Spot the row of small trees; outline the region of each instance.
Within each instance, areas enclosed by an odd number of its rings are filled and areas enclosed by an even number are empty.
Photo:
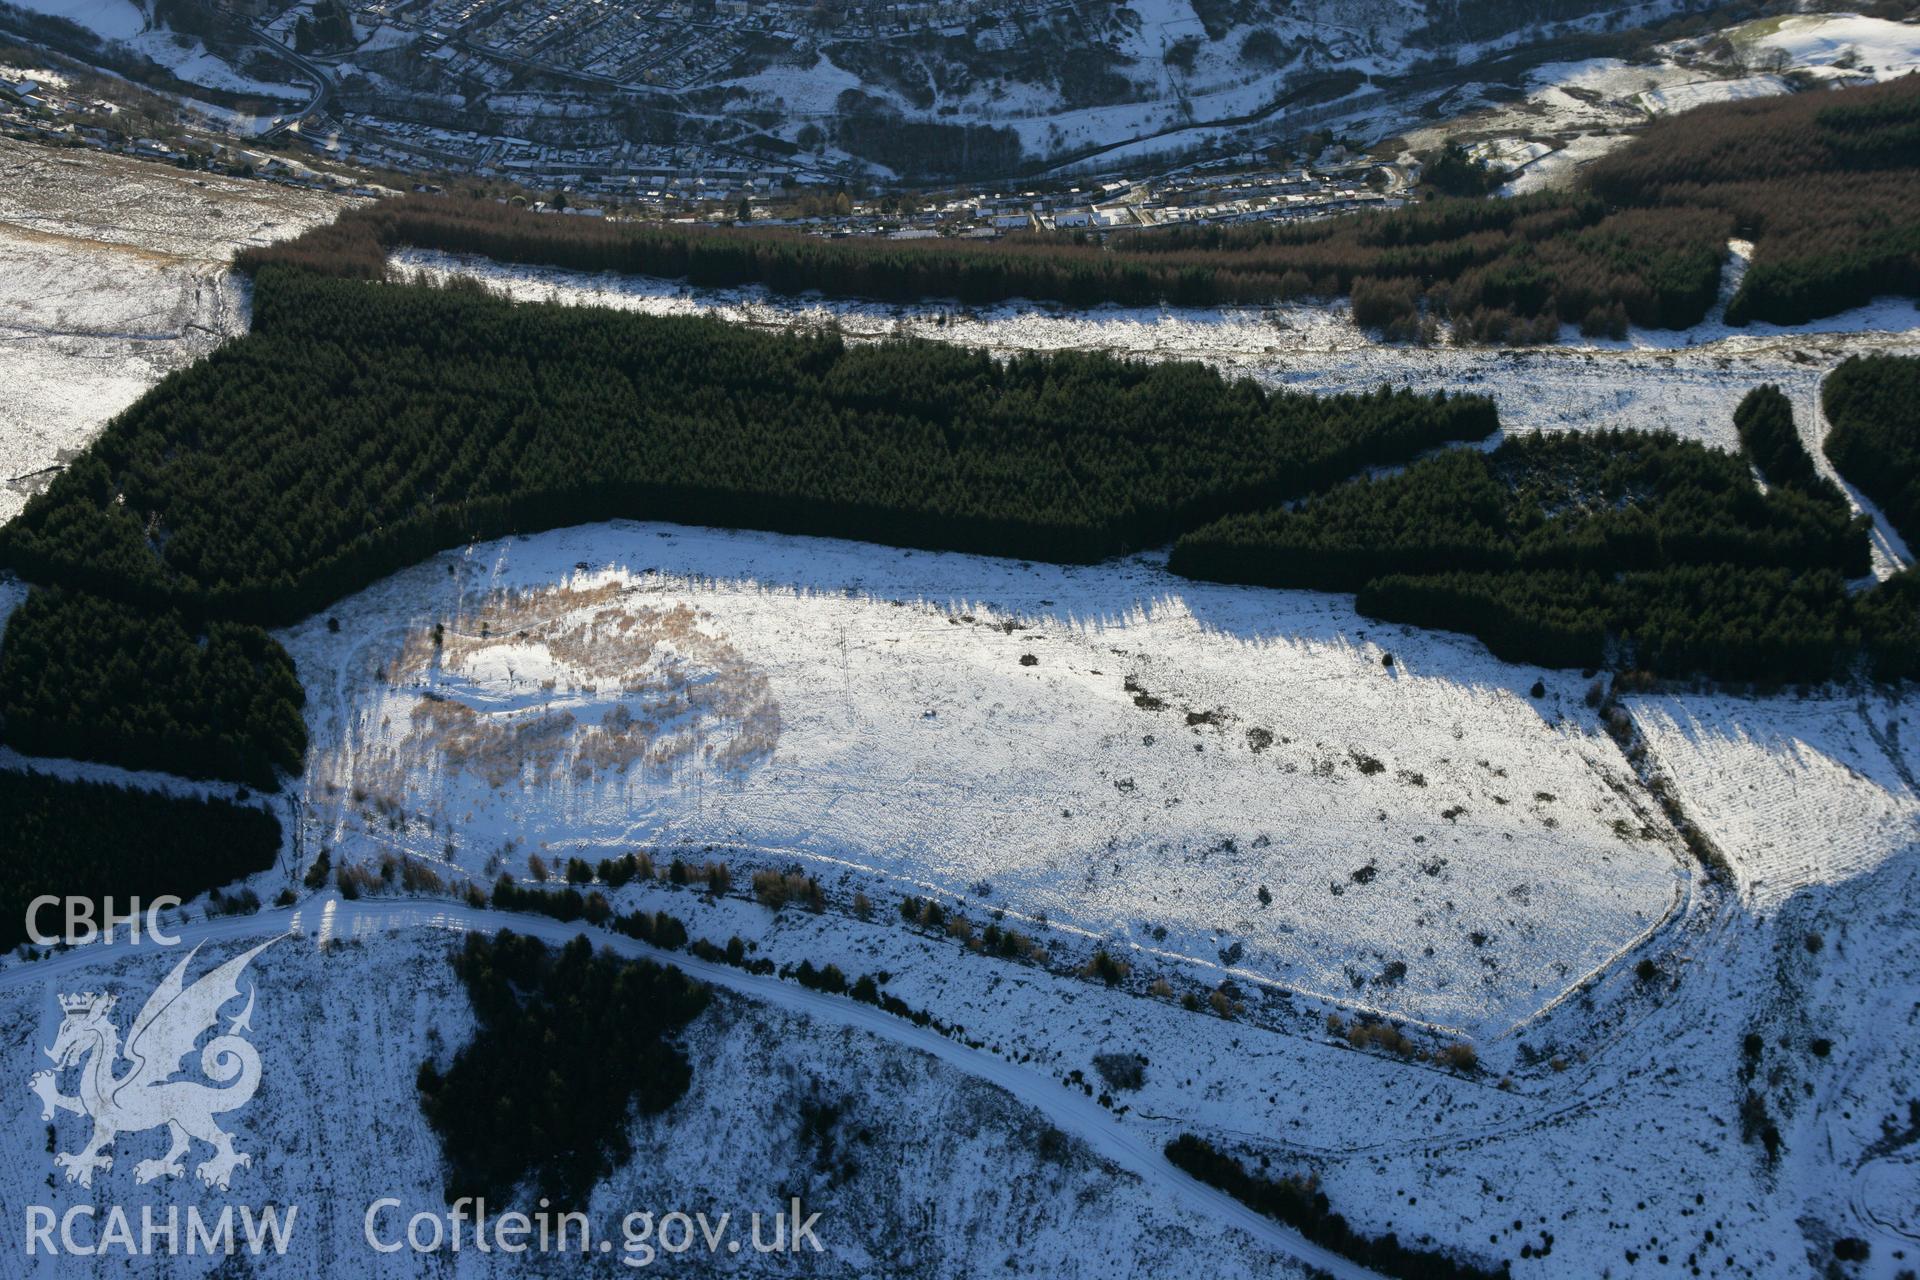
[[[1510,1274],[1508,1265],[1488,1266],[1440,1249],[1404,1243],[1393,1233],[1370,1237],[1338,1214],[1312,1175],[1271,1178],[1248,1172],[1237,1160],[1213,1147],[1208,1141],[1188,1132],[1168,1143],[1164,1151],[1169,1161],[1192,1176],[1233,1196],[1254,1210],[1296,1229],[1306,1238],[1379,1273],[1405,1280],[1500,1280]]]
[[[1301,225],[1117,233],[1104,245],[1065,235],[1031,234],[992,241],[826,239],[780,228],[753,230],[545,216],[485,200],[412,195],[353,210],[290,241],[241,251],[236,265],[252,274],[274,265],[294,265],[332,275],[382,280],[391,249],[410,246],[583,271],[609,271],[681,279],[709,288],[761,284],[783,295],[810,292],[902,302],[944,297],[981,305],[1022,298],[1090,305],[1263,305],[1310,295],[1340,296],[1366,281],[1427,295],[1456,314],[1495,308],[1580,321],[1617,303],[1643,324],[1692,324],[1712,306],[1729,223],[1723,214],[1679,209],[1614,209],[1590,196],[1553,194],[1497,201],[1443,200],[1386,214]]]

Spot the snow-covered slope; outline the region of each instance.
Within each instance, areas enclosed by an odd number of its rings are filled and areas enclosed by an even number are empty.
[[[1848,76],[1885,80],[1898,78],[1920,68],[1920,25],[1844,13],[1796,15],[1760,20],[1733,31],[1733,39],[1756,61],[1780,60],[1792,66]]]
[[[624,1251],[623,1218],[632,1213],[733,1213],[737,1239],[746,1239],[748,1213],[772,1214],[802,1196],[825,1251],[771,1259],[747,1252],[755,1273],[857,1275],[909,1265],[915,1275],[1164,1275],[1189,1265],[1224,1278],[1307,1274],[1245,1233],[1121,1169],[1034,1107],[926,1053],[903,1046],[933,1036],[886,1018],[890,1039],[857,1029],[851,1018],[884,1016],[840,1001],[848,1020],[801,1011],[823,1000],[788,986],[776,1005],[722,992],[683,1037],[694,1080],[686,1097],[666,1114],[632,1124],[637,1157],[598,1188],[588,1210],[595,1238],[634,1266],[609,1266],[605,1274],[630,1274],[644,1256]],[[446,1062],[475,1032],[470,1006],[447,960],[459,936],[426,927],[391,933],[346,927],[328,936],[318,911],[307,914],[307,934],[277,943],[253,963],[252,1039],[264,1060],[260,1092],[246,1108],[224,1119],[251,1160],[226,1193],[189,1178],[137,1184],[132,1166],[166,1144],[159,1133],[124,1134],[92,1190],[66,1184],[48,1156],[40,1105],[22,1087],[19,1104],[1,1112],[7,1151],[0,1164],[0,1194],[11,1209],[5,1229],[9,1274],[175,1276],[189,1263],[165,1257],[27,1257],[20,1211],[38,1204],[63,1215],[73,1205],[121,1206],[139,1232],[142,1209],[193,1206],[211,1220],[226,1206],[297,1208],[286,1256],[256,1265],[275,1277],[416,1276],[439,1265],[408,1251],[380,1255],[365,1241],[369,1205],[394,1198],[401,1210],[382,1210],[376,1226],[383,1243],[403,1237],[408,1215],[445,1213],[438,1142],[418,1108],[414,1076],[423,1060]],[[61,1017],[55,994],[83,988],[121,993],[122,1025],[183,951],[148,947],[137,952],[93,950],[82,965],[17,969],[0,983],[0,1032],[10,1062],[38,1057],[38,1046],[51,1044]],[[580,1258],[476,1254],[469,1239],[457,1273],[464,1276],[579,1274]],[[194,973],[273,932],[241,921],[222,922]],[[735,1273],[744,1263],[725,1252],[654,1258],[684,1274]],[[829,1147],[807,1128],[803,1104],[839,1107]],[[88,1132],[87,1123],[63,1115],[51,1141],[61,1151],[76,1149]],[[105,1218],[80,1225],[79,1239],[92,1240]],[[552,922],[528,922],[557,938],[568,935]]]
[[[1920,734],[1912,707],[1876,696],[1853,699],[1763,700],[1679,695],[1631,698],[1630,705],[1657,767],[1671,780],[1688,812],[1724,839],[1744,891],[1758,907],[1776,906],[1810,886],[1861,876],[1920,845],[1920,798],[1900,744]]]
[[[924,889],[1172,956],[1236,964],[1261,977],[1469,1030],[1493,1032],[1523,1017],[1662,920],[1686,894],[1689,877],[1660,822],[1621,785],[1626,765],[1582,702],[1586,681],[1492,663],[1474,641],[1370,625],[1337,597],[1194,584],[1144,561],[1075,569],[752,534],[618,523],[549,533],[444,555],[344,601],[285,636],[309,690],[313,744],[305,786],[316,838],[358,857],[397,845],[479,880],[576,855],[593,862],[637,846],[721,846],[738,861],[861,872],[877,901]]]

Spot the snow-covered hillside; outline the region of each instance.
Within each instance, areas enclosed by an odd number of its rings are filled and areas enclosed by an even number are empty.
[[[486,882],[497,869],[615,855],[638,845],[718,846],[751,863],[859,872],[876,900],[925,889],[1166,955],[1236,965],[1252,975],[1475,1032],[1498,1032],[1656,926],[1686,894],[1690,875],[1659,819],[1624,788],[1625,763],[1583,702],[1586,680],[1490,663],[1473,641],[1370,625],[1339,598],[1188,583],[1145,561],[1074,569],[763,535],[619,523],[549,533],[443,555],[344,601],[286,635],[309,692],[313,741],[306,785],[315,837],[359,857],[397,846]]]
[[[1920,69],[1920,27],[1881,18],[1842,13],[1794,15],[1759,20],[1736,29],[1731,37],[1751,59],[1761,62],[1777,62],[1844,79],[1892,80]]]
[[[623,1247],[622,1220],[631,1212],[733,1214],[744,1239],[749,1212],[770,1217],[798,1194],[819,1214],[820,1255],[655,1258],[682,1274],[734,1273],[748,1263],[756,1274],[858,1275],[906,1264],[921,1276],[1013,1275],[1091,1277],[1197,1267],[1220,1278],[1306,1275],[1285,1258],[1111,1164],[1035,1109],[945,1063],[860,1030],[722,991],[681,1039],[694,1071],[690,1092],[665,1115],[632,1123],[637,1158],[598,1187],[588,1210],[596,1237]],[[251,1160],[226,1193],[191,1178],[138,1185],[132,1167],[165,1147],[160,1133],[125,1133],[91,1191],[64,1182],[48,1155],[49,1129],[22,1079],[0,1127],[10,1155],[0,1166],[9,1276],[178,1276],[185,1259],[25,1255],[22,1206],[122,1205],[139,1232],[142,1208],[197,1207],[210,1221],[229,1205],[298,1207],[286,1256],[258,1266],[279,1277],[416,1276],[454,1259],[375,1253],[363,1236],[367,1206],[390,1196],[404,1205],[377,1220],[382,1240],[400,1239],[412,1212],[445,1213],[439,1145],[418,1107],[414,1073],[425,1060],[446,1061],[475,1034],[472,1011],[447,959],[460,935],[431,929],[363,933],[317,945],[322,926],[309,917],[305,935],[281,940],[254,960],[252,1038],[263,1060],[261,1089],[249,1105],[224,1119]],[[151,948],[44,978],[31,966],[0,984],[0,1042],[12,1062],[26,1063],[53,1041],[62,1016],[55,995],[71,988],[120,992],[122,1025],[184,951]],[[461,1276],[580,1274],[581,1258],[476,1254],[470,1239],[457,1268]],[[61,1151],[76,1150],[89,1132],[84,1118],[63,1115],[51,1142]],[[241,941],[211,941],[192,973],[241,951]],[[825,1136],[802,1113],[807,1104],[840,1108]],[[610,1264],[592,1274],[634,1274],[634,1268]],[[81,1224],[80,1239],[92,1239],[100,1224]]]
[[[63,1182],[51,1159],[84,1141],[83,1117],[46,1124],[26,1077],[47,1064],[66,992],[112,989],[126,1022],[180,951],[94,947],[0,962],[0,1044],[14,1075],[0,1119],[0,1275],[167,1278],[206,1271],[167,1261],[28,1259],[21,1207],[300,1205],[290,1256],[213,1275],[312,1278],[630,1275],[619,1262],[372,1254],[361,1217],[376,1198],[443,1213],[441,1151],[416,1102],[419,1064],[448,1062],[476,1028],[448,958],[463,931],[508,923],[557,941],[577,929],[384,882],[355,902],[301,884],[307,858],[374,869],[399,854],[444,873],[448,890],[641,849],[734,867],[731,895],[654,880],[591,887],[780,967],[832,964],[956,1030],[949,1037],[852,1000],[675,953],[716,995],[682,1037],[694,1079],[676,1107],[631,1126],[637,1156],[593,1192],[595,1232],[616,1242],[626,1212],[772,1212],[797,1193],[822,1214],[822,1258],[660,1262],[689,1274],[1305,1277],[1288,1232],[1172,1173],[1161,1144],[1190,1131],[1270,1175],[1310,1175],[1357,1230],[1454,1250],[1527,1279],[1682,1276],[1897,1278],[1920,1261],[1920,818],[1915,691],[1820,688],[1756,697],[1677,686],[1623,696],[1609,736],[1591,675],[1502,664],[1470,638],[1370,622],[1343,596],[1224,587],[1172,577],[1158,554],[1075,568],[628,520],[449,548],[277,634],[297,661],[313,745],[304,774],[268,802],[289,826],[283,861],[244,887],[296,905],[229,917],[201,898],[175,915],[210,963],[289,929],[254,965],[263,1088],[232,1124],[253,1160],[227,1191],[133,1179],[161,1136],[129,1132],[91,1193]],[[1733,406],[1760,382],[1783,386],[1820,468],[1820,380],[1852,353],[1920,354],[1920,312],[1890,302],[1796,329],[1720,326],[1518,351],[1377,344],[1338,305],[1216,310],[863,305],[545,271],[408,251],[396,263],[433,279],[470,275],[517,297],[964,343],[1001,352],[1078,349],[1208,361],[1271,386],[1330,393],[1393,384],[1490,394],[1508,431],[1658,426],[1731,448]],[[331,215],[328,197],[0,144],[0,479],[57,466],[144,388],[246,328],[246,296],[225,255]],[[1846,78],[1897,67],[1904,26],[1806,14],[1747,30],[1751,76],[1591,62],[1539,69],[1530,97],[1594,133],[1538,154],[1518,102],[1481,140],[1544,183],[1639,114],[1775,88],[1767,48]],[[1237,101],[1244,21],[1215,39],[1189,0],[1139,0],[1131,57],[1167,90]],[[1315,0],[1285,13],[1337,60],[1394,53],[1422,6]],[[755,902],[749,873],[797,867],[821,880],[824,910]],[[0,766],[126,780],[110,767],[25,760],[0,748]],[[1038,951],[1002,956],[980,942],[987,923],[1031,934]],[[907,923],[903,895],[938,899],[967,923]],[[1879,520],[1875,570],[1911,563],[1911,549]],[[1098,946],[1133,966],[1111,984],[1081,967]],[[1139,1054],[1143,1078],[1109,1086],[1099,1062]],[[830,103],[852,74],[826,63],[811,103]],[[1696,862],[1676,829],[1696,830],[1726,873]],[[1199,33],[1191,72],[1159,52]],[[0,632],[26,587],[0,580]],[[1834,1263],[1841,1239],[1871,1247],[1864,1264]],[[38,481],[0,489],[3,521]],[[135,778],[234,797],[234,786]],[[1729,245],[1729,292],[1751,248]]]
[[[1687,811],[1725,839],[1744,893],[1759,907],[1774,907],[1812,886],[1866,875],[1920,843],[1920,798],[1901,743],[1916,741],[1920,731],[1912,705],[1878,696],[1763,700],[1679,695],[1628,700],[1656,765],[1673,783]]]
[[[1270,119],[1282,136],[1376,104],[1401,76],[1448,62],[1460,66],[1555,37],[1654,23],[1697,5],[1687,1],[1467,4],[1444,0],[1131,0],[1078,13],[992,12],[932,30],[837,39],[828,31],[802,42],[792,59],[724,82],[754,105],[780,114],[783,133],[833,124],[843,91],[907,119],[1010,129],[1028,159],[1082,157],[1091,150],[1111,161],[1219,142],[1227,131],[1256,117]]]

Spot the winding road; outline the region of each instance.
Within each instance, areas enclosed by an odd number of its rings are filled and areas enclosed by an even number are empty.
[[[492,933],[505,928],[559,946],[581,935],[621,956],[671,965],[706,983],[830,1025],[856,1028],[899,1046],[930,1055],[968,1075],[1001,1088],[1089,1146],[1097,1155],[1144,1180],[1154,1190],[1215,1222],[1238,1228],[1261,1246],[1342,1280],[1369,1280],[1377,1275],[1191,1177],[1167,1160],[1157,1139],[1130,1129],[1093,1100],[1066,1088],[1049,1076],[980,1051],[846,997],[817,992],[771,976],[756,975],[680,953],[661,950],[628,937],[580,923],[562,923],[543,916],[471,908],[461,903],[423,899],[347,901],[329,892],[292,907],[245,916],[220,917],[177,926],[170,935],[180,947],[289,934],[317,939],[364,937],[409,928]],[[0,972],[0,991],[41,984],[52,995],[56,979],[85,971],[134,951],[163,949],[144,935],[139,943],[80,946]]]

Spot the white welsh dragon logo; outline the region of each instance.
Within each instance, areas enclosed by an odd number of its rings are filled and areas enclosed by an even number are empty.
[[[187,987],[184,977],[197,945],[152,993],[133,1023],[123,1051],[111,1014],[117,997],[102,992],[60,996],[64,1018],[53,1047],[45,1051],[57,1068],[34,1073],[29,1086],[41,1099],[43,1121],[63,1110],[93,1118],[92,1138],[80,1152],[53,1157],[69,1181],[90,1187],[95,1170],[111,1170],[113,1159],[104,1153],[118,1135],[167,1126],[172,1144],[163,1158],[138,1161],[134,1175],[140,1184],[185,1173],[181,1162],[195,1138],[213,1148],[213,1155],[195,1169],[202,1183],[227,1189],[235,1167],[251,1165],[251,1155],[234,1151],[232,1134],[220,1129],[213,1116],[243,1107],[255,1094],[262,1074],[259,1053],[238,1032],[249,1030],[254,997],[250,985],[246,1008],[200,1051],[201,1071],[221,1088],[174,1078],[203,1034],[216,1026],[222,1007],[239,996],[238,975],[276,938],[224,963]],[[58,1093],[58,1075],[77,1065],[81,1073],[78,1097]],[[114,1074],[123,1056],[131,1066],[124,1074]]]

